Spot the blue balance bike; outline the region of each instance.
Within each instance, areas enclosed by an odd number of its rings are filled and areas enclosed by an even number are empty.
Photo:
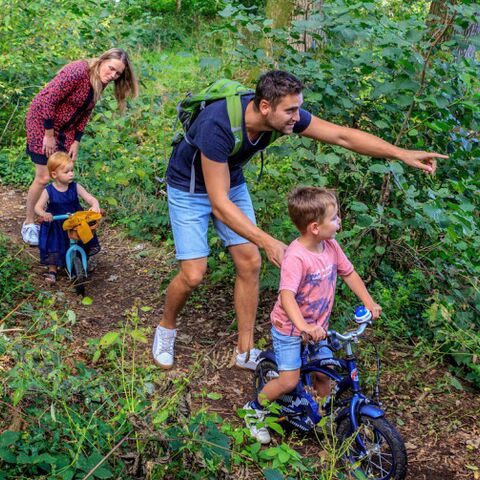
[[[85,295],[85,286],[87,282],[88,274],[88,257],[85,251],[79,242],[81,237],[91,239],[93,235],[93,231],[98,227],[98,222],[103,214],[87,211],[80,211],[72,214],[54,215],[52,220],[65,220],[62,226],[68,233],[70,245],[66,253],[65,261],[67,273],[71,282],[73,283],[76,293],[83,296]]]
[[[329,348],[333,351],[344,349],[345,358],[332,358],[320,360],[310,360],[310,355],[315,353],[312,345],[302,345],[300,379],[294,391],[279,398],[276,402],[280,407],[279,420],[287,426],[303,433],[312,433],[321,419],[320,407],[313,395],[313,383],[312,374],[318,372],[328,376],[333,382],[331,395],[322,406],[324,414],[335,423],[335,429],[339,442],[346,447],[344,462],[351,465],[350,470],[353,478],[381,480],[402,480],[406,477],[407,467],[407,456],[405,446],[401,436],[394,426],[386,419],[380,403],[369,398],[362,393],[358,369],[352,347],[352,343],[357,343],[367,327],[371,324],[371,312],[363,306],[355,309],[355,320],[359,326],[357,330],[341,334],[333,330],[328,331]],[[278,370],[273,350],[261,352],[254,377],[254,388],[257,395],[268,381],[278,376]],[[378,397],[378,383],[379,379],[377,374],[376,396]],[[379,362],[377,357],[377,367],[379,370]]]

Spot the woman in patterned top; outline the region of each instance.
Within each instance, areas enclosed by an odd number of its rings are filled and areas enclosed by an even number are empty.
[[[56,151],[67,151],[74,162],[77,158],[79,143],[94,106],[101,96],[105,88],[110,82],[114,81],[114,92],[120,112],[124,111],[127,97],[137,98],[138,86],[133,69],[126,52],[116,47],[103,53],[100,57],[86,60],[75,61],[62,68],[51,82],[46,85],[33,99],[26,117],[27,143],[27,151],[36,167],[35,178],[27,194],[26,218],[22,228],[23,241],[31,245],[37,245],[39,228],[34,222],[34,208],[43,190],[49,181],[48,170],[46,166],[48,157]]]

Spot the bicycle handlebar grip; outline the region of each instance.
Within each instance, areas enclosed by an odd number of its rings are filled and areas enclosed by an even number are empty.
[[[355,309],[354,318],[356,322],[360,324],[363,323],[367,322],[371,320],[372,316],[371,312],[367,308],[362,305],[363,306],[360,306]]]

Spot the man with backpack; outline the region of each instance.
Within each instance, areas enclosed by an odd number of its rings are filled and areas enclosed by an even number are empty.
[[[237,367],[255,369],[258,352],[253,346],[253,336],[258,300],[261,259],[259,249],[263,249],[273,265],[280,266],[286,245],[256,226],[254,211],[241,169],[254,154],[264,149],[279,136],[295,133],[320,141],[341,146],[364,155],[401,160],[406,164],[433,174],[436,168],[436,158],[448,158],[443,155],[421,151],[411,151],[399,148],[372,135],[355,129],[339,126],[317,118],[301,108],[303,83],[292,74],[282,71],[272,71],[260,76],[255,93],[245,90],[234,82],[216,84],[194,97],[179,105],[179,116],[187,131],[172,151],[167,171],[167,184],[169,212],[180,270],[167,289],[163,316],[156,330],[152,351],[155,362],[165,370],[173,367],[177,317],[191,293],[202,281],[206,271],[209,252],[207,233],[209,220],[212,215],[216,231],[232,255],[236,270],[234,300],[238,326]]]

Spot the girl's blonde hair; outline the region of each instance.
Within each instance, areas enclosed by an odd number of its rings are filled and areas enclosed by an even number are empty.
[[[59,168],[61,168],[73,163],[71,157],[65,152],[61,151],[57,151],[48,158],[47,165],[49,176],[53,179],[52,173],[56,171]]]
[[[113,59],[120,60],[126,66],[121,75],[114,82],[114,93],[120,112],[125,111],[126,97],[129,96],[134,99],[138,96],[138,84],[127,53],[123,50],[118,48],[113,48],[103,53],[99,58],[88,59],[90,81],[94,91],[94,102],[96,103],[100,98],[105,86],[100,79],[100,67],[103,62]]]

